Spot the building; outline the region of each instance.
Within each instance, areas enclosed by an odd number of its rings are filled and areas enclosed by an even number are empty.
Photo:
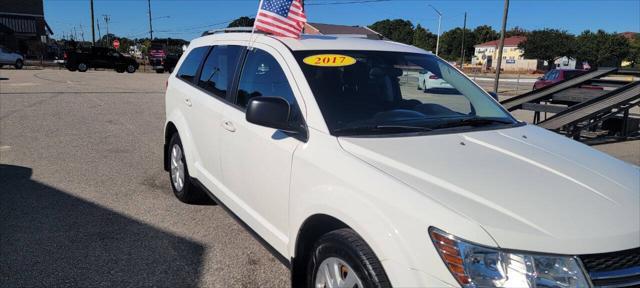
[[[501,68],[505,71],[533,71],[539,68],[539,61],[536,59],[525,59],[523,55],[524,51],[517,46],[527,39],[523,36],[514,36],[505,38],[503,51]],[[499,40],[495,40],[484,43],[475,45],[475,51],[472,60],[473,65],[481,66],[486,69],[495,69],[497,64],[498,50]]]
[[[374,39],[381,39],[383,38],[381,34],[365,26],[351,26],[330,24],[316,23],[305,23],[304,34],[319,35],[350,35],[356,37],[364,37]]]
[[[43,0],[0,0],[0,45],[12,50],[19,51],[28,58],[36,59],[41,57],[46,49],[46,44],[53,32],[45,20],[44,15],[44,11]]]

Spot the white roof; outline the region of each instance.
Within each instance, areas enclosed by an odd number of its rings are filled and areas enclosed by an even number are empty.
[[[381,51],[402,52],[426,54],[431,53],[417,47],[396,42],[382,40],[368,39],[360,37],[348,36],[312,35],[302,35],[300,39],[284,37],[278,37],[270,35],[260,34],[254,34],[254,41],[263,41],[269,38],[278,40],[291,49],[295,51],[314,50],[352,50]],[[219,40],[228,40],[249,41],[251,38],[251,33],[218,33],[201,37],[193,40],[192,44],[199,43],[206,45],[204,42]]]

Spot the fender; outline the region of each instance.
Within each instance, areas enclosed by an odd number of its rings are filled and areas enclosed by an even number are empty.
[[[323,214],[338,219],[359,234],[371,248],[381,262],[390,280],[396,285],[410,287],[423,287],[440,283],[447,283],[439,286],[456,285],[457,281],[452,276],[434,281],[434,275],[450,275],[434,246],[428,233],[429,226],[436,225],[441,229],[467,239],[475,239],[488,246],[496,246],[495,242],[479,225],[458,212],[451,210],[388,174],[368,164],[340,148],[335,138],[310,128],[310,142],[300,147],[294,154],[290,199],[290,242],[287,256],[295,258],[299,231],[308,218],[317,214]]]

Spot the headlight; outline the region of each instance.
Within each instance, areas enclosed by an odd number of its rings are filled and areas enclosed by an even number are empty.
[[[560,288],[577,287],[590,287],[579,262],[575,257],[521,253],[486,247],[471,243],[434,228],[430,228],[430,234],[431,238],[442,259],[457,281],[465,288],[486,287],[556,287]]]

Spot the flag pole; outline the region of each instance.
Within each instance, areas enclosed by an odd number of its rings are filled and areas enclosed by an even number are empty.
[[[250,37],[250,41],[248,46],[248,50],[252,51],[250,50],[254,49],[252,48],[254,40],[254,36],[256,28],[256,21],[260,12],[260,10],[262,6],[263,0],[260,0],[259,2],[258,13],[257,11],[256,16],[254,19],[254,23],[252,27],[252,31]]]

